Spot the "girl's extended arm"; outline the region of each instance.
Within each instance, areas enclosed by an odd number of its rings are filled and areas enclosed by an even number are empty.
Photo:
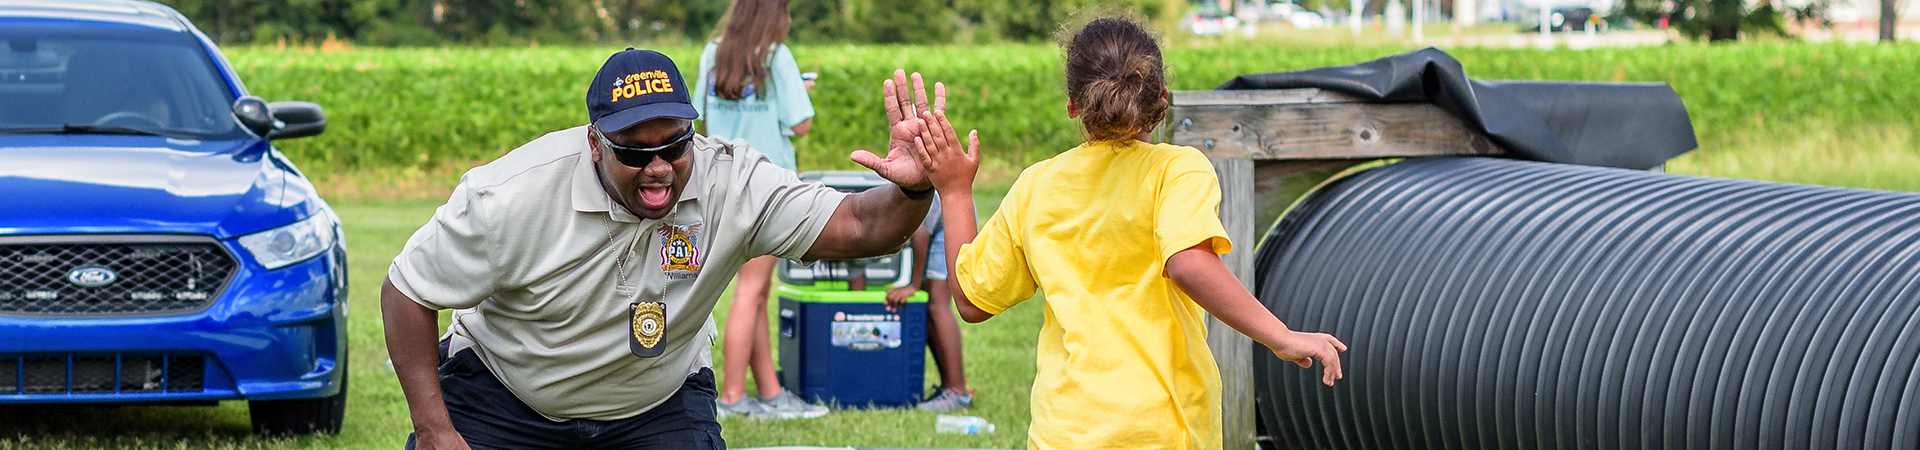
[[[962,319],[969,323],[978,323],[993,318],[993,314],[985,312],[974,305],[966,294],[959,280],[957,260],[961,246],[971,242],[978,233],[974,207],[969,189],[951,193],[941,191],[941,199],[943,203],[942,218],[946,223],[945,232],[947,259],[951,279],[955,281],[950,290],[957,311]],[[973,146],[977,150],[977,133],[969,136]]]
[[[1309,368],[1318,359],[1324,366],[1322,383],[1330,386],[1343,377],[1338,352],[1346,351],[1347,347],[1332,335],[1292,331],[1253,297],[1213,251],[1210,241],[1202,243],[1176,253],[1167,260],[1167,275],[1199,305],[1228,325],[1268,347],[1277,357]]]
[[[973,241],[978,233],[978,229],[975,207],[971,197],[971,185],[979,163],[979,143],[977,130],[971,131],[967,137],[967,147],[963,150],[960,146],[959,138],[945,114],[943,102],[936,102],[932,108],[920,110],[920,116],[927,126],[923,128],[921,137],[914,140],[911,149],[931,171],[929,175],[942,203],[942,219],[945,223],[945,251],[952,285],[951,294],[959,316],[968,323],[978,323],[994,317],[973,304],[966,294],[957,261],[962,246]],[[935,83],[936,98],[944,98],[944,84]]]

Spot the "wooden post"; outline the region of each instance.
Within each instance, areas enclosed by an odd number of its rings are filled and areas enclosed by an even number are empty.
[[[1234,91],[1175,91],[1166,122],[1156,129],[1154,140],[1193,147],[1208,155],[1222,186],[1220,216],[1234,247],[1222,260],[1249,291],[1255,290],[1256,274],[1253,258],[1265,232],[1287,207],[1321,182],[1354,165],[1383,158],[1455,155],[1499,155],[1502,151],[1485,136],[1434,105],[1423,103],[1369,103],[1347,95],[1316,89]],[[1208,342],[1221,373],[1223,445],[1228,449],[1248,449],[1255,444],[1253,361],[1266,350],[1216,318],[1208,318]]]
[[[1207,339],[1221,374],[1223,443],[1226,449],[1247,449],[1253,445],[1255,430],[1252,391],[1252,352],[1257,345],[1250,338],[1227,325],[1216,317],[1208,316]],[[1222,257],[1226,266],[1250,292],[1254,289],[1253,261],[1256,238],[1254,227],[1254,162],[1248,156],[1223,156],[1210,158],[1222,187],[1219,213],[1229,239],[1233,242],[1234,249]],[[1226,376],[1230,373],[1245,376]],[[1246,395],[1230,395],[1237,392]]]

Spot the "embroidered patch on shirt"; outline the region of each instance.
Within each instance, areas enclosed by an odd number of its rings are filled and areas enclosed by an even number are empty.
[[[698,247],[699,241],[698,236],[703,223],[680,225],[663,223],[655,230],[662,236],[660,252],[663,270],[671,280],[689,278],[700,270],[701,264]]]

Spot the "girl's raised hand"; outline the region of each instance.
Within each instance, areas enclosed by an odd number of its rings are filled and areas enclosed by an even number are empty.
[[[935,102],[931,110],[920,111],[920,120],[925,124],[913,147],[915,155],[920,158],[935,189],[943,194],[953,192],[969,192],[979,164],[979,143],[977,130],[970,131],[966,148],[961,148],[958,136],[944,111],[945,86],[941,83],[935,83]]]

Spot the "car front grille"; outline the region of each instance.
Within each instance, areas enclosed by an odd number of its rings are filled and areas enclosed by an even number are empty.
[[[127,394],[200,392],[204,390],[206,366],[204,357],[183,355],[70,355],[17,357],[0,355],[0,398],[11,395],[80,394]]]
[[[212,238],[183,236],[35,236],[0,239],[0,314],[19,316],[110,316],[149,315],[197,311],[217,299],[236,271],[236,260]]]

